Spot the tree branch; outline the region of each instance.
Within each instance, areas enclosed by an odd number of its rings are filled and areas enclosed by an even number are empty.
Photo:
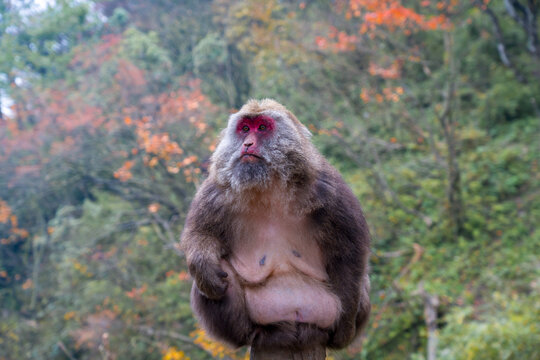
[[[504,0],[505,6],[508,13],[514,20],[517,23],[524,29],[527,37],[527,48],[530,53],[538,57],[540,56],[538,49],[538,37],[536,28],[537,10],[534,2],[529,0],[529,6],[524,5],[516,0]]]
[[[490,19],[492,23],[495,37],[497,44],[497,49],[501,60],[504,65],[509,68],[513,71],[518,81],[523,84],[527,83],[526,79],[516,67],[510,59],[507,53],[501,28],[498,18],[494,12],[488,7],[481,2],[477,0],[474,2],[478,8],[482,11],[487,14]]]
[[[71,354],[63,343],[63,342],[59,340],[57,343],[57,345],[67,357],[71,360],[76,360],[74,356]]]
[[[167,244],[167,248],[173,249],[178,256],[184,256],[178,245],[178,242],[171,229],[169,222],[163,219],[156,213],[153,213],[153,219],[152,223],[154,226],[154,230],[159,238],[165,243]],[[160,229],[163,228],[164,232]]]
[[[433,295],[426,292],[424,288],[423,282],[421,282],[418,287],[416,294],[422,297],[424,304],[424,315],[426,326],[428,333],[427,360],[436,360],[436,351],[438,342],[437,329],[437,309],[439,305],[439,299],[437,295]]]
[[[444,100],[443,110],[441,114],[435,113],[442,129],[448,152],[447,159],[447,172],[448,176],[447,195],[447,199],[449,207],[449,214],[455,237],[463,232],[463,207],[461,193],[460,175],[460,170],[458,162],[457,143],[453,123],[453,103],[455,98],[457,71],[454,59],[453,48],[453,37],[451,33],[446,32],[444,37],[445,51],[447,58],[448,76],[446,88],[443,94]]]

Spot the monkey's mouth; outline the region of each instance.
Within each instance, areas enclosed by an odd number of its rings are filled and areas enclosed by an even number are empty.
[[[251,153],[245,153],[241,155],[240,160],[243,162],[255,162],[261,160],[263,160],[263,158],[258,155]]]

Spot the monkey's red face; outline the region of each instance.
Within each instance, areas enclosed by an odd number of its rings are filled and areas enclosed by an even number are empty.
[[[273,135],[275,127],[275,121],[270,117],[262,115],[259,115],[255,117],[247,117],[243,118],[238,122],[236,130],[237,135],[243,140],[240,155],[242,162],[256,162],[262,159],[261,151],[265,141]]]

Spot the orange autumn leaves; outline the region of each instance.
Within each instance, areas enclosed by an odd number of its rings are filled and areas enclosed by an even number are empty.
[[[394,32],[399,29],[407,35],[420,30],[431,31],[441,29],[448,29],[451,25],[450,21],[446,14],[452,12],[459,2],[456,0],[452,0],[448,2],[437,2],[426,0],[422,1],[421,7],[438,12],[440,14],[428,16],[420,13],[411,8],[405,6],[398,0],[348,0],[345,5],[345,17],[349,20],[356,19],[360,20],[358,31],[358,35],[363,35],[365,34],[371,38],[382,35],[382,33],[376,34],[375,30],[379,28],[383,28],[390,32]],[[336,52],[349,51],[354,50],[360,40],[360,36],[341,31],[330,25],[328,37],[317,36],[314,41],[320,50],[330,50]],[[343,3],[338,3],[338,7],[343,7]]]
[[[316,44],[320,50],[324,50],[328,49],[334,52],[353,51],[356,46],[358,39],[357,35],[350,35],[343,31],[339,31],[335,26],[330,26],[329,30],[328,37],[317,36],[315,39]]]
[[[179,350],[175,347],[170,347],[163,352],[163,355],[162,360],[190,360],[190,357],[186,356],[186,355],[183,350]]]
[[[1,200],[0,201],[0,223],[6,223],[10,220],[11,214],[11,209],[7,203],[5,201]]]
[[[380,66],[372,62],[369,65],[368,72],[373,76],[379,76],[385,79],[397,79],[401,77],[401,61],[397,59],[391,63],[388,67]]]
[[[28,237],[30,233],[25,229],[19,228],[18,219],[16,215],[12,213],[12,209],[5,200],[0,199],[0,226],[7,226],[8,231],[6,233],[9,235],[5,238],[0,238],[0,245],[6,245],[17,242]],[[33,282],[31,279],[27,279],[21,286],[23,290],[27,290],[33,288]],[[7,281],[12,281],[6,270],[2,269],[0,272],[0,279]],[[20,274],[16,274],[13,279],[17,281],[20,280]],[[52,228],[48,228],[47,231],[52,232]]]
[[[134,164],[134,160],[128,160],[124,162],[124,163],[119,169],[114,172],[114,177],[119,180],[124,182],[127,181],[132,178],[133,175],[132,175],[131,171],[130,171]]]
[[[126,294],[129,298],[138,300],[146,291],[148,287],[148,285],[147,284],[143,284],[140,288],[132,288],[132,290],[131,291],[127,291]]]
[[[405,90],[400,85],[396,87],[387,87],[382,89],[382,94],[377,92],[372,89],[368,89],[364,88],[361,90],[360,97],[365,103],[368,103],[374,101],[378,103],[381,103],[385,101],[398,102],[403,94]]]
[[[152,134],[152,125],[144,119],[135,122],[138,148],[133,148],[131,152],[134,156],[141,152],[143,153],[142,160],[144,165],[152,168],[158,165],[159,161],[163,161],[169,173],[176,174],[183,168],[196,164],[198,160],[198,156],[192,155],[180,159],[179,156],[183,155],[184,151],[176,141],[172,140],[170,134],[163,132]],[[135,160],[126,160],[122,166],[114,172],[114,177],[124,182],[127,181],[133,177],[132,169],[135,164]],[[190,178],[192,173],[199,174],[201,170],[197,167],[193,169],[185,169],[184,175]],[[132,122],[130,120],[125,123]]]
[[[205,331],[197,327],[197,329],[189,334],[192,339],[194,344],[204,350],[214,358],[224,359],[223,358],[234,360],[245,360],[249,359],[249,351],[243,351],[245,349],[233,350],[223,345],[208,338]],[[185,353],[185,352],[173,346],[167,348],[162,351],[162,360],[189,360],[190,358]]]
[[[18,219],[16,215],[12,213],[12,210],[8,204],[4,201],[0,199],[0,224],[5,224],[10,227],[9,232],[10,234],[8,238],[4,238],[0,239],[0,244],[4,245],[13,242],[17,241],[19,239],[28,237],[29,234],[27,230],[18,227]]]
[[[198,328],[190,334],[190,337],[194,339],[193,343],[199,346],[215,358],[222,358],[226,357],[233,360],[245,360],[249,359],[249,353],[242,354],[242,350],[236,351],[229,348],[222,344],[209,339],[205,331],[199,328]]]
[[[101,126],[105,124],[107,120],[100,108],[86,103],[83,97],[75,93],[70,93],[65,89],[41,89],[38,94],[30,94],[29,90],[24,89],[20,91],[26,96],[32,97],[32,102],[25,107],[19,104],[13,107],[14,117],[6,116],[0,124],[0,161],[7,164],[11,161],[16,164],[13,175],[6,186],[12,187],[20,181],[30,176],[39,177],[42,169],[53,157],[72,153],[80,142],[83,134],[96,134]]]
[[[362,41],[375,38],[383,40],[388,39],[397,31],[405,35],[420,31],[448,30],[452,26],[449,16],[455,11],[460,1],[454,0],[442,2],[423,0],[418,8],[407,7],[399,0],[347,0],[336,3],[336,11],[345,13],[345,17],[356,27],[356,34],[339,30],[334,26],[330,26],[326,37],[321,36],[315,37],[315,43],[319,49],[334,52],[340,52],[353,51],[361,46]],[[400,79],[405,61],[418,62],[418,58],[413,51],[405,54],[399,55],[393,59],[386,55],[378,57],[373,56],[369,62],[366,73],[375,78],[392,81]],[[381,89],[365,88],[361,89],[360,98],[365,103],[398,102],[404,93],[403,86],[386,86]]]
[[[203,137],[202,141],[211,150],[213,146],[209,137],[204,136],[209,126],[203,119],[205,111],[212,107],[207,98],[203,95],[198,87],[199,81],[193,81],[191,84],[194,90],[190,92],[180,91],[160,95],[155,99],[160,105],[160,111],[152,117],[143,116],[139,119],[134,119],[130,116],[124,117],[124,124],[132,128],[136,137],[137,147],[132,148],[130,158],[125,161],[123,165],[114,172],[114,178],[124,182],[130,180],[133,176],[133,168],[138,160],[142,161],[143,165],[152,168],[162,164],[170,174],[176,174],[183,170],[183,174],[188,182],[193,182],[195,177],[201,173],[198,156],[185,154],[186,152],[168,131],[164,129],[165,125],[174,121],[184,121],[188,127],[194,130],[196,136]],[[126,152],[125,157],[130,156]]]
[[[435,16],[427,16],[419,13],[412,9],[405,6],[398,0],[350,0],[348,4],[348,8],[346,12],[346,18],[350,19],[354,17],[363,19],[362,25],[359,30],[361,34],[365,34],[379,26],[384,26],[390,31],[394,31],[399,28],[409,31],[420,30],[434,30],[444,28],[450,25],[447,17],[443,14]],[[454,0],[447,2],[432,2],[425,0],[420,4],[424,7],[430,7],[434,3],[438,11],[450,11],[457,5],[458,1]]]

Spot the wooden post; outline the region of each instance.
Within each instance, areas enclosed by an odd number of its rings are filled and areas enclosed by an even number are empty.
[[[255,347],[251,348],[250,360],[325,360],[326,356],[326,349],[321,345],[313,348],[300,351],[296,351],[283,349],[259,349]]]

